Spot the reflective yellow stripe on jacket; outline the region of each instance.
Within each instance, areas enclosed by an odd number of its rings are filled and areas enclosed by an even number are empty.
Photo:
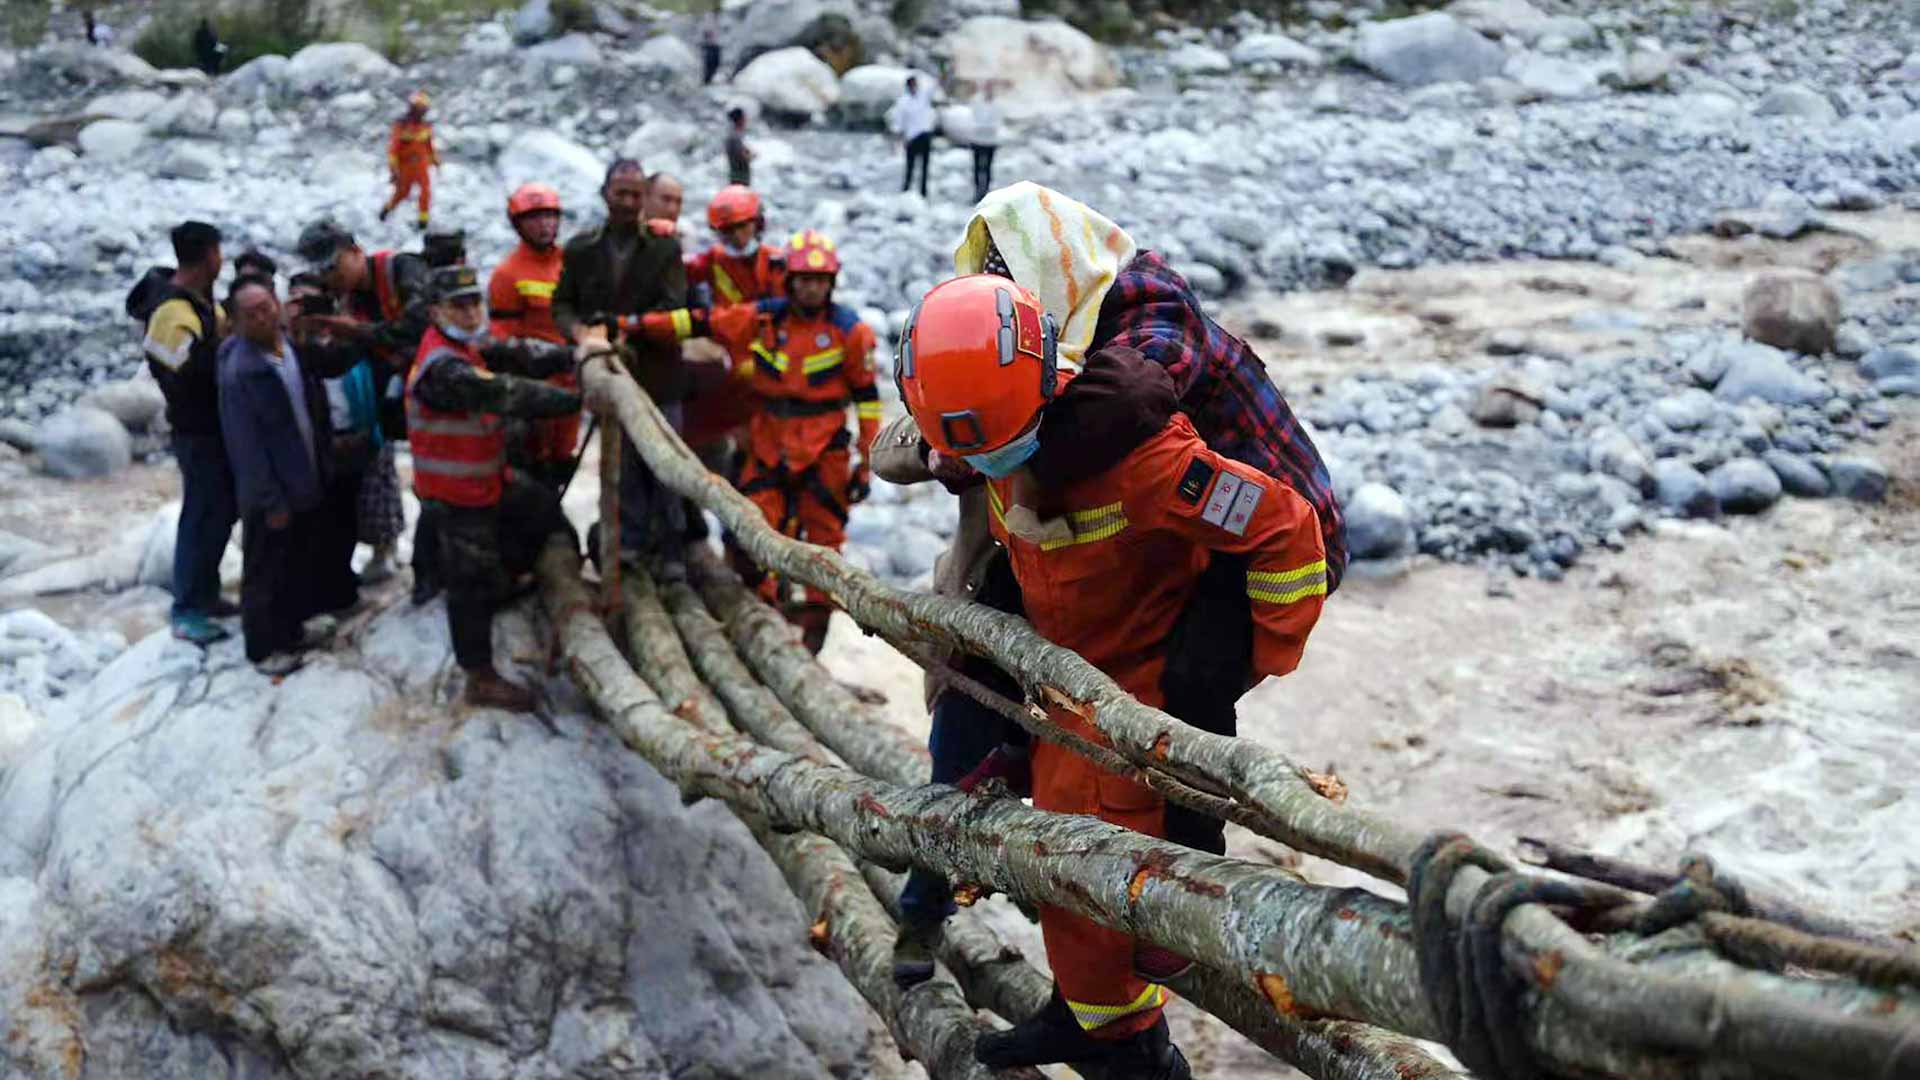
[[[842,348],[837,346],[803,358],[803,373],[809,377],[824,373],[838,367],[843,363],[844,355]]]
[[[1068,511],[1066,518],[1073,535],[1069,538],[1045,540],[1040,545],[1042,551],[1052,551],[1075,545],[1097,542],[1116,536],[1131,526],[1122,502],[1115,502],[1103,506],[1082,510]],[[987,490],[992,516],[1004,526],[1004,507],[997,491],[989,484]]]
[[[750,347],[751,353],[769,368],[782,375],[787,372],[790,362],[788,355],[783,351],[776,352],[769,350],[756,341]]]
[[[1150,984],[1135,1000],[1123,1005],[1102,1005],[1079,1002],[1070,999],[1066,1002],[1083,1030],[1093,1030],[1139,1012],[1164,1006],[1166,1002],[1165,990],[1157,984]]]
[[[1327,563],[1322,559],[1306,565],[1285,571],[1249,571],[1247,575],[1247,593],[1252,600],[1279,604],[1288,604],[1313,596],[1324,596],[1327,592]]]
[[[712,267],[712,276],[714,286],[724,300],[730,303],[740,303],[744,298],[744,293],[737,286],[726,272],[724,268],[716,262]]]

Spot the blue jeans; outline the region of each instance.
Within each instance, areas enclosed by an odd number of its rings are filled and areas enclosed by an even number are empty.
[[[1026,732],[957,690],[942,691],[933,704],[928,748],[932,759],[931,782],[951,784],[967,774],[1010,736],[1024,743]],[[900,896],[901,922],[908,923],[939,922],[955,912],[950,885],[940,874],[914,867]],[[999,671],[981,663],[968,664],[967,673],[1017,701],[1023,696],[1018,684]]]
[[[220,593],[219,565],[237,518],[235,483],[221,435],[174,434],[172,445],[183,479],[183,500],[178,524],[172,571],[173,617],[210,612]]]

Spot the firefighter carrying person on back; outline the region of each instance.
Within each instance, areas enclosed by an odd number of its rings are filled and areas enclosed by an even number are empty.
[[[1175,384],[1159,371],[1154,416],[1163,422],[1116,429],[1082,452],[1101,456],[1097,470],[1067,483],[1045,482],[1030,467],[1050,404],[1073,377],[1059,366],[1056,326],[1035,294],[1000,274],[973,274],[935,286],[912,312],[902,336],[894,380],[932,455],[957,459],[984,477],[992,535],[1006,550],[1029,623],[1049,641],[1078,653],[1145,704],[1161,706],[1169,640],[1214,553],[1243,556],[1253,631],[1248,671],[1253,681],[1294,669],[1327,593],[1328,565],[1320,521],[1312,505],[1291,486],[1207,448],[1186,416],[1174,412]],[[1191,1075],[1161,1016],[1167,993],[1141,965],[1135,939],[1064,910],[1042,905],[1041,922],[1056,991],[1046,1008],[1007,1031],[980,1036],[975,1057],[993,1068],[1096,1061],[1118,1077],[1177,1080]],[[1104,769],[1054,742],[1036,742],[1031,751],[1033,804],[1038,810],[1089,815],[1150,835],[1165,836],[1165,803],[1154,790]],[[1108,740],[1089,720],[1057,706],[1050,710],[1054,723],[1098,744]]]
[[[515,578],[531,569],[549,536],[562,535],[577,549],[578,541],[551,490],[507,467],[504,416],[549,417],[579,413],[580,394],[542,382],[543,377],[572,366],[574,352],[566,346],[523,338],[496,342],[485,334],[487,315],[476,271],[468,266],[436,269],[433,280],[433,326],[426,332],[407,382],[406,397],[417,496],[437,513],[441,565],[447,584],[447,615],[456,660],[467,676],[463,699],[470,705],[528,712],[536,704],[533,692],[504,680],[492,663],[491,626],[494,611],[509,595]]]
[[[759,404],[749,429],[744,465],[736,486],[761,509],[770,524],[786,535],[838,550],[844,541],[848,510],[871,490],[868,458],[881,413],[873,366],[874,333],[850,308],[831,302],[840,260],[832,240],[811,229],[793,234],[786,251],[785,298],[762,299],[755,304],[654,313],[624,321],[622,328],[659,341],[710,335],[751,366],[750,386]],[[824,592],[809,586],[804,602],[788,610],[809,649],[817,654],[824,643],[833,606]],[[767,574],[758,583],[763,598],[781,601],[782,579]],[[845,410],[851,404],[857,413],[859,465],[851,461],[855,440],[846,425]],[[741,566],[750,577],[758,570]]]

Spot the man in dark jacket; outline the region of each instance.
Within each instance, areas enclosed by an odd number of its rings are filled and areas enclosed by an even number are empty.
[[[229,632],[209,620],[237,613],[233,606],[220,598],[219,564],[236,519],[234,490],[217,407],[216,350],[225,330],[223,314],[212,301],[212,288],[222,269],[220,230],[205,222],[189,221],[174,228],[171,237],[179,268],[153,268],[138,282],[126,300],[127,313],[144,324],[143,352],[166,400],[173,450],[182,475],[182,501],[173,560],[171,621],[175,637],[203,645],[225,638]]]
[[[571,237],[564,247],[561,274],[553,295],[552,314],[561,333],[578,342],[581,329],[622,316],[682,308],[688,303],[688,280],[672,224],[643,222],[642,212],[647,192],[645,171],[639,162],[622,159],[610,166],[601,189],[607,212],[606,223]],[[681,499],[661,486],[630,443],[623,443],[620,494],[620,548],[624,554],[652,558],[670,574],[681,559],[685,526]],[[637,336],[627,343],[634,349],[633,375],[677,427],[680,416],[679,403],[691,393],[691,377],[677,344],[649,342]]]
[[[227,47],[221,42],[209,18],[202,16],[196,28],[192,42],[197,61],[201,69],[210,76],[217,76],[220,72]]]
[[[337,316],[308,316],[303,320],[313,332],[326,332],[336,340],[362,348],[373,361],[373,382],[381,403],[383,432],[391,439],[406,438],[402,392],[409,366],[430,323],[428,298],[430,268],[424,255],[386,250],[366,254],[349,231],[328,218],[307,225],[298,239],[297,252],[324,281],[345,314]],[[424,604],[442,589],[437,563],[439,548],[432,515],[423,510],[416,524],[413,546],[413,603]]]
[[[329,593],[341,583],[313,572],[329,526],[321,514],[330,473],[327,399],[318,372],[306,370],[283,335],[279,304],[269,279],[245,276],[236,282],[228,300],[237,330],[219,349],[220,419],[233,456],[236,486],[243,518],[242,622],[248,658],[265,674],[283,675],[301,666],[302,622],[323,610],[348,606],[354,601],[349,580],[344,596]]]
[[[555,534],[578,546],[554,491],[507,468],[504,416],[539,418],[577,413],[582,404],[578,392],[541,381],[572,363],[567,347],[526,338],[497,343],[487,338],[484,292],[472,267],[454,266],[435,270],[433,319],[408,383],[406,404],[413,429],[414,485],[424,507],[432,505],[440,520],[441,563],[447,576],[447,611],[456,660],[466,674],[465,701],[472,705],[528,712],[535,704],[532,693],[503,679],[492,663],[491,625],[494,612],[510,593],[514,577],[531,569],[543,545]]]

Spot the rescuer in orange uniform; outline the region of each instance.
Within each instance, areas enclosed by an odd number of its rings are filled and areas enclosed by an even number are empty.
[[[389,143],[388,158],[393,194],[379,215],[382,221],[414,190],[418,191],[418,227],[424,231],[429,221],[431,198],[431,170],[441,164],[434,145],[432,125],[425,119],[431,98],[423,91],[416,91],[408,98],[408,112],[393,124]]]
[[[1069,377],[1057,370],[1053,321],[1033,294],[1005,277],[983,274],[952,279],[929,292],[908,320],[897,362],[896,383],[932,453],[963,461],[986,477],[991,532],[1006,547],[1029,622],[1046,638],[1081,655],[1146,704],[1160,707],[1168,638],[1213,552],[1245,555],[1254,629],[1251,668],[1255,678],[1289,672],[1297,665],[1326,595],[1327,570],[1320,523],[1310,504],[1286,484],[1208,449],[1184,414],[1113,447],[1106,471],[1053,490],[1041,489],[1025,465],[1036,449],[1046,406]],[[1058,908],[1042,906],[1041,923],[1057,991],[1045,1010],[1008,1031],[984,1035],[975,1043],[977,1060],[994,1068],[1062,1062],[1100,1062],[1115,1076],[1177,1080],[1191,1075],[1184,1058],[1170,1042],[1162,1012],[1167,992],[1135,972],[1135,939]],[[1111,773],[1053,742],[1039,741],[1032,750],[1033,802],[1041,810],[1090,815],[1149,835],[1164,835],[1164,803],[1153,790]],[[1055,707],[1053,721],[1097,743],[1107,741],[1090,722]]]
[[[783,534],[837,550],[844,543],[848,509],[870,491],[869,454],[881,413],[871,356],[876,336],[851,309],[831,302],[840,261],[832,241],[814,229],[795,233],[786,251],[785,297],[711,309],[682,309],[622,318],[621,330],[661,342],[709,335],[727,345],[734,357],[750,367],[750,387],[759,404],[750,424],[744,466],[736,484]],[[806,602],[788,613],[816,655],[824,643],[832,607],[825,593],[809,586]],[[856,406],[860,462],[854,467],[844,410]],[[780,600],[780,580],[769,574],[759,588],[768,601]]]
[[[778,246],[762,243],[766,220],[759,196],[744,185],[735,184],[722,188],[708,205],[707,218],[719,241],[686,259],[689,285],[697,291],[704,286],[708,296],[705,306],[717,308],[783,296],[787,256]],[[687,407],[683,433],[688,443],[714,471],[734,479],[736,472],[731,435],[749,423],[760,399],[751,391],[752,369],[749,356],[740,352],[734,378],[721,389],[693,400]]]
[[[558,191],[544,183],[528,183],[515,190],[507,202],[507,214],[522,242],[490,274],[488,292],[492,336],[499,338],[529,338],[563,344],[568,343],[552,317],[552,298],[561,272],[562,252],[557,243],[562,207]],[[556,490],[567,480],[582,421],[577,413],[530,422],[516,457],[530,475]],[[569,369],[547,379],[553,386],[577,391],[577,377]]]

